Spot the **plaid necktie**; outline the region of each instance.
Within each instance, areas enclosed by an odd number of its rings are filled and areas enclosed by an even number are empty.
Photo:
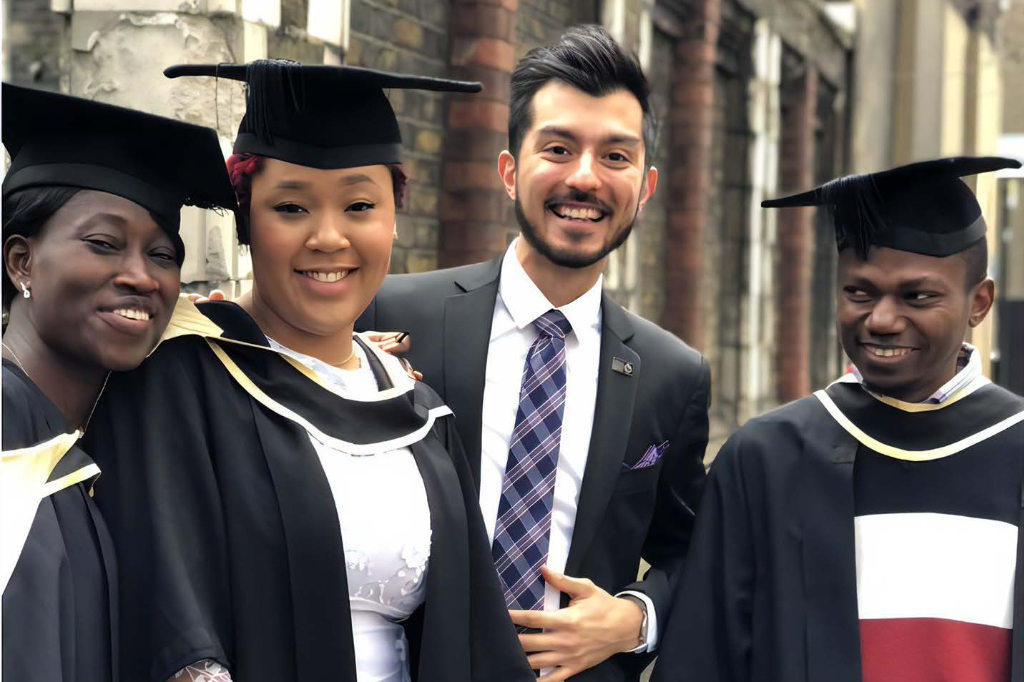
[[[493,559],[503,587],[506,604],[510,609],[535,610],[542,609],[545,585],[539,569],[547,561],[554,490],[566,390],[565,337],[572,327],[561,312],[552,309],[533,322],[540,333],[527,355],[515,425],[512,435],[492,548]]]

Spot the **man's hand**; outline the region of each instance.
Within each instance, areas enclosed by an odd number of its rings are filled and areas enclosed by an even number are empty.
[[[523,634],[518,637],[534,670],[554,668],[551,672],[541,677],[538,682],[560,682],[600,663],[615,654],[630,651],[639,645],[643,614],[642,608],[633,601],[615,597],[586,579],[572,578],[543,567],[542,571],[545,581],[571,597],[569,607],[555,611],[532,611],[510,610],[510,615],[515,625],[544,630],[543,634]]]
[[[369,340],[377,345],[381,350],[398,358],[409,376],[416,381],[422,381],[423,377],[422,373],[414,369],[404,355],[408,353],[411,347],[411,338],[408,332],[387,332],[369,331],[365,333]]]

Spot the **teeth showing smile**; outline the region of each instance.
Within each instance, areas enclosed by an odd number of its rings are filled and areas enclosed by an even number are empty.
[[[150,320],[150,315],[148,312],[140,310],[127,308],[122,308],[112,311],[116,314],[123,317],[134,320],[146,321]]]
[[[903,347],[886,347],[865,345],[864,347],[869,353],[878,357],[897,357],[904,356],[912,352],[915,349]]]
[[[586,220],[597,221],[603,218],[603,213],[595,208],[589,207],[573,207],[561,205],[555,205],[550,208],[558,217],[579,220]]]
[[[339,281],[344,278],[349,274],[350,270],[345,270],[338,272],[303,271],[302,274],[317,281],[330,283]]]

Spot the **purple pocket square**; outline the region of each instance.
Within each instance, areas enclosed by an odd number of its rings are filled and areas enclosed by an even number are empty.
[[[659,445],[651,445],[644,454],[629,470],[637,470],[647,468],[655,465],[669,448],[669,441],[665,441]]]

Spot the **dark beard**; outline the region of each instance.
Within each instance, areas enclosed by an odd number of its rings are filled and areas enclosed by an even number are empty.
[[[578,254],[562,251],[558,251],[545,242],[534,226],[530,223],[522,209],[518,195],[514,201],[515,213],[522,235],[526,240],[537,252],[556,265],[569,268],[578,269],[586,268],[600,261],[624,244],[634,227],[639,209],[634,213],[634,217],[620,232],[613,241],[595,255]]]

